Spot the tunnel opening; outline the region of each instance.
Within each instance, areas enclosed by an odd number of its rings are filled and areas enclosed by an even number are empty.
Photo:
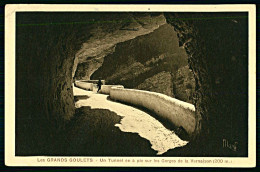
[[[100,78],[104,79],[108,85],[122,85],[127,88],[132,88],[162,93],[186,102],[193,103],[193,96],[195,88],[195,81],[192,73],[188,66],[188,58],[185,50],[179,46],[177,35],[171,25],[165,23],[161,26],[152,32],[117,44],[113,47],[113,51],[109,50],[108,54],[100,59],[99,55],[95,57],[84,57],[86,60],[81,63],[79,62],[75,71],[74,80],[83,80],[81,81],[94,80]]]
[[[77,65],[74,75],[75,87],[74,95],[78,101],[79,94],[83,94],[78,88],[90,91],[97,92],[97,79],[103,79],[103,85],[100,93],[105,94],[109,94],[111,86],[122,86],[125,88],[129,88],[141,90],[151,91],[164,94],[171,97],[180,98],[184,101],[192,101],[192,95],[195,85],[194,78],[192,78],[192,74],[188,67],[187,55],[184,49],[179,47],[177,35],[173,29],[173,27],[165,22],[165,18],[161,17],[160,20],[161,25],[158,27],[153,27],[154,23],[152,22],[135,26],[137,29],[120,29],[112,33],[110,39],[102,38],[102,45],[105,45],[119,35],[128,35],[120,41],[116,40],[114,45],[108,46],[99,53],[94,54],[94,56],[89,56],[89,47],[96,49],[98,48],[91,46],[95,40],[88,43],[88,46],[82,46],[82,48],[76,55],[80,62]],[[130,103],[128,105],[142,110],[161,122],[168,130],[174,130],[176,134],[184,140],[188,140],[188,135],[182,127],[177,127],[170,122],[167,122],[167,119],[162,118],[151,110],[148,109],[141,106],[135,106]],[[89,95],[89,105],[82,100],[75,102],[77,108],[81,108],[88,105],[93,107],[97,107],[97,105],[93,105],[92,95]],[[148,135],[139,129],[135,129],[137,133],[145,138]],[[177,83],[173,77],[183,81],[185,78],[185,83]],[[127,28],[132,27],[136,24],[134,22],[128,24]],[[120,130],[123,132],[132,131],[133,127],[128,129]],[[154,140],[154,138],[149,138],[151,143],[158,142],[158,140]],[[110,96],[109,95],[108,100],[113,102],[113,101]],[[155,16],[159,17],[163,15],[159,13]],[[139,18],[139,22],[146,22],[147,19],[142,21]],[[174,148],[174,144],[171,144],[172,148]],[[102,104],[101,99],[99,103],[97,104]],[[149,31],[141,31],[145,29]],[[95,33],[93,33],[93,37],[95,37]],[[129,124],[122,124],[126,126]],[[122,26],[126,28],[126,25]],[[151,147],[154,147],[154,143]],[[191,87],[186,87],[188,85]],[[157,146],[159,150],[161,149]]]
[[[75,102],[73,92],[73,84],[76,79],[96,79],[96,77],[104,77],[109,84],[119,84],[123,83],[130,88],[135,88],[151,90],[155,89],[147,87],[155,82],[160,83],[160,79],[173,81],[166,86],[161,85],[156,89],[165,88],[170,96],[176,97],[194,103],[196,107],[196,129],[189,144],[182,148],[177,148],[166,153],[167,156],[247,156],[247,94],[247,66],[248,62],[247,21],[247,13],[163,13],[111,13],[107,15],[99,13],[26,13],[18,12],[16,16],[16,48],[16,155],[62,155],[68,141],[64,128],[71,125],[75,115]],[[161,47],[150,37],[151,46],[141,38],[150,36],[164,28],[157,36],[163,34],[166,28],[174,29],[178,38],[178,48],[184,50],[187,55],[188,64],[183,66],[183,70],[175,70],[174,63],[169,65],[166,59],[173,58],[172,52],[164,54],[160,51],[156,52],[151,47],[157,46],[163,50],[167,46],[167,42]],[[141,73],[139,78],[122,72],[119,76],[114,74],[121,69],[126,70],[130,68]],[[224,140],[238,144],[236,151],[227,149],[223,146]],[[146,48],[157,55],[150,60],[144,58],[150,55],[142,53],[141,48]],[[196,89],[187,96],[179,91],[184,87],[189,90]],[[110,63],[114,66],[113,70],[114,76],[108,76],[109,71],[108,67]],[[183,80],[183,75],[194,78],[194,83],[187,83],[191,79]],[[141,55],[139,59],[131,58],[137,54]],[[139,45],[139,50],[135,52],[135,45]],[[146,47],[142,47],[140,42],[145,42]],[[148,71],[140,71],[145,66]],[[150,67],[158,64],[159,68]],[[185,72],[192,70],[192,75]],[[120,63],[128,64],[120,66]],[[167,71],[161,70],[166,67]],[[113,60],[117,57],[119,61]],[[181,60],[178,64],[182,64]]]

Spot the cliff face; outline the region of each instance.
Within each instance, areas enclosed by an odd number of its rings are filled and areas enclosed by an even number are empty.
[[[102,65],[103,60],[105,56],[114,52],[116,44],[129,40],[133,39],[139,36],[148,34],[159,28],[162,25],[166,23],[165,19],[163,15],[158,13],[156,15],[152,15],[145,13],[110,13],[108,18],[107,16],[105,22],[100,22],[94,20],[96,28],[95,30],[91,31],[91,36],[89,40],[83,44],[81,48],[77,53],[75,59],[76,62],[73,67],[73,75],[77,79],[89,79],[92,73]],[[80,67],[76,68],[79,63]]]
[[[136,86],[137,89],[150,91],[155,92],[162,93],[169,96],[174,97],[175,97],[173,93],[173,87],[172,76],[170,72],[167,72],[163,71],[151,77],[144,80],[140,85]]]
[[[194,104],[195,83],[195,80],[192,72],[188,67],[188,65],[185,66],[178,69],[178,70],[173,77],[173,87],[174,85],[173,91],[177,99],[186,101],[187,102]]]
[[[146,35],[140,36],[132,40],[117,44],[114,52],[105,57],[102,66],[95,71],[91,77],[93,80],[100,77],[105,79],[108,84],[121,84],[128,88],[134,88],[157,92],[165,94],[174,97],[174,90],[173,88],[175,83],[173,81],[178,69],[188,64],[185,50],[179,47],[177,35],[172,26],[166,24],[161,26],[156,30]],[[181,100],[186,101],[188,100],[187,96],[179,96]],[[185,74],[189,73],[191,71],[187,71]],[[187,76],[183,76],[182,80]]]

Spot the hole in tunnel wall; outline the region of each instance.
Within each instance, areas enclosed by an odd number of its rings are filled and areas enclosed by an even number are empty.
[[[162,93],[172,97],[174,97],[184,101],[192,103],[193,99],[193,94],[195,86],[195,81],[190,69],[188,67],[187,55],[184,48],[179,47],[178,38],[172,26],[168,24],[163,24],[157,29],[150,33],[116,44],[114,50],[104,57],[100,63],[97,63],[99,57],[93,58],[84,62],[79,64],[75,74],[76,79],[94,79],[101,78],[105,80],[107,84],[123,85],[127,88],[132,88]],[[89,75],[90,72],[94,74]]]

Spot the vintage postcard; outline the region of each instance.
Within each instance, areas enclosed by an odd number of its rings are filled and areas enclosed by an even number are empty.
[[[136,167],[256,167],[256,5],[100,5],[79,5],[15,4],[5,5],[5,165],[10,166],[78,166],[89,167],[93,166]]]

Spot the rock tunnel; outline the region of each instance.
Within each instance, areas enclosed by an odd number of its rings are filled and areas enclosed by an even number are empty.
[[[57,155],[56,150],[64,148],[60,144],[67,141],[61,136],[66,125],[70,122],[75,113],[75,108],[72,84],[75,79],[88,79],[92,76],[100,76],[98,69],[107,70],[101,65],[112,61],[106,61],[116,50],[119,45],[127,50],[135,39],[143,36],[147,36],[167,24],[177,35],[178,44],[187,54],[188,67],[192,72],[195,86],[193,103],[196,108],[196,127],[189,144],[184,147],[172,150],[167,154],[175,156],[247,156],[248,100],[248,28],[247,13],[109,13],[59,13],[16,13],[16,136],[16,155]],[[223,149],[223,140],[227,140],[231,143],[238,143],[238,151]],[[125,82],[125,84],[134,85],[141,88],[140,84]],[[119,82],[118,80],[109,78],[111,82]],[[129,58],[126,53],[123,62]],[[124,45],[128,41],[129,45]]]

